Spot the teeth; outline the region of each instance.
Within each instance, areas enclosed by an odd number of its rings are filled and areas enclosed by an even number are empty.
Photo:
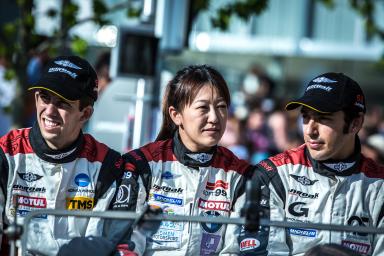
[[[52,121],[45,119],[44,118],[44,122],[47,127],[54,127],[58,125],[60,125],[56,122]]]

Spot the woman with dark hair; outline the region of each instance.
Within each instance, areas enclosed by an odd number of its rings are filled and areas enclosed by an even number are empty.
[[[163,121],[161,129],[155,142],[150,143],[123,156],[125,163],[125,173],[120,185],[119,192],[112,206],[113,210],[140,210],[146,201],[151,206],[161,207],[164,213],[191,216],[201,216],[212,217],[225,216],[238,217],[244,202],[244,186],[246,177],[250,175],[250,165],[244,161],[237,158],[232,152],[225,148],[217,145],[223,134],[225,129],[230,101],[230,96],[227,84],[219,72],[213,68],[205,65],[187,67],[179,71],[173,79],[168,83],[163,100]],[[171,250],[173,255],[224,255],[237,254],[239,250],[237,239],[239,232],[239,227],[232,225],[227,226],[222,224],[177,222],[162,221],[158,231],[149,238],[135,231],[131,239],[127,238],[118,248],[125,248],[126,252],[133,250],[140,255],[168,255]],[[113,241],[121,229],[120,225],[113,225],[108,228],[109,238]]]

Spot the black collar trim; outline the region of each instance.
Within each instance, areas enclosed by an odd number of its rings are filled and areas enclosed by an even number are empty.
[[[187,149],[179,137],[179,133],[176,131],[173,138],[173,150],[175,155],[179,162],[189,167],[194,167],[194,168],[210,166],[214,158],[215,152],[216,152],[217,146],[212,147],[208,152],[193,152]]]
[[[76,140],[69,146],[61,150],[54,150],[49,147],[44,139],[41,134],[37,121],[32,127],[29,139],[32,147],[37,156],[44,160],[48,162],[55,163],[63,163],[70,162],[77,158],[79,152],[82,147],[84,138],[83,137],[83,133],[81,132]]]
[[[320,174],[327,176],[349,176],[353,174],[360,172],[358,168],[360,166],[361,158],[361,146],[360,141],[358,136],[356,134],[355,141],[355,150],[353,154],[349,157],[343,160],[335,160],[337,161],[331,159],[326,161],[317,161],[312,158],[309,153],[307,148],[305,149],[305,153],[310,160],[314,169],[314,171]]]

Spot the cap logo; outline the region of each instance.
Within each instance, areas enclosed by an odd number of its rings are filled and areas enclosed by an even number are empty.
[[[306,92],[307,91],[314,89],[320,89],[324,90],[328,92],[332,90],[333,88],[329,86],[326,86],[318,84],[314,84],[309,86],[306,88]]]
[[[60,68],[56,67],[58,68],[49,68],[48,72],[51,73],[56,72],[60,72],[65,73],[69,75],[73,78],[75,79],[78,75],[75,73],[68,70],[64,68]]]
[[[81,68],[71,62],[67,60],[56,60],[58,61],[54,61],[54,63],[61,66],[68,67],[80,70]]]
[[[353,104],[356,106],[362,109],[366,108],[364,106],[364,97],[361,95],[356,95],[356,102]]]
[[[337,81],[329,79],[330,78],[323,77],[319,77],[315,79],[314,78],[313,82],[318,83],[336,83]]]

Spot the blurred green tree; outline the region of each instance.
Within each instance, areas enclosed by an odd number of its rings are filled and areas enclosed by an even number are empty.
[[[93,16],[86,19],[78,19],[79,8],[78,1],[72,0],[61,0],[61,8],[51,8],[44,13],[47,17],[60,19],[60,28],[55,30],[51,36],[47,37],[43,37],[37,34],[35,28],[35,18],[33,14],[34,6],[34,0],[16,0],[19,11],[19,15],[11,21],[4,24],[0,28],[0,56],[6,59],[8,63],[6,75],[6,79],[17,79],[19,87],[18,92],[19,95],[12,106],[13,119],[16,127],[20,127],[26,117],[23,113],[27,99],[26,89],[28,85],[26,74],[27,65],[31,49],[45,49],[49,52],[51,56],[59,54],[67,54],[71,53],[79,55],[85,55],[88,47],[87,41],[82,38],[81,35],[75,35],[70,33],[71,29],[87,21],[92,21],[96,24],[101,26],[109,23],[106,15],[118,10],[126,10],[127,16],[139,16],[141,12],[142,4],[140,5],[137,0],[124,0],[110,7],[107,6],[103,0],[92,0]],[[232,16],[235,15],[244,20],[248,20],[253,15],[260,15],[268,6],[268,0],[245,0],[241,1],[231,1],[218,8],[216,12],[211,18],[212,25],[223,30],[227,30]],[[367,35],[370,37],[377,35],[384,40],[384,31],[377,23],[374,16],[375,10],[375,0],[349,0],[351,7],[357,11],[364,18]],[[207,10],[210,6],[211,0],[191,0],[190,18],[193,19],[201,12]],[[315,0],[330,8],[334,8],[336,0]]]

